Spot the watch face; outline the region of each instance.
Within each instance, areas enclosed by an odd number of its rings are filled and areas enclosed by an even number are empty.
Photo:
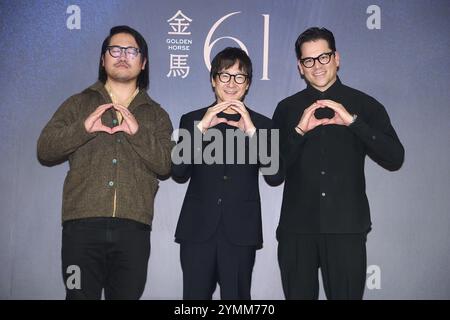
[[[317,108],[314,114],[316,118],[316,119],[320,119],[329,118],[330,119],[334,117],[335,113],[331,108],[327,107],[323,108]]]

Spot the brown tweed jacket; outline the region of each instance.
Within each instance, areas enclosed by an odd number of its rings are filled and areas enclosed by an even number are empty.
[[[68,159],[70,167],[64,182],[62,209],[62,221],[92,217],[115,217],[131,219],[148,225],[152,223],[154,198],[158,187],[157,175],[166,175],[170,173],[171,161],[170,155],[173,144],[171,140],[172,124],[166,111],[149,97],[145,91],[140,91],[128,107],[139,123],[139,129],[135,135],[131,136],[123,132],[112,134],[101,132],[90,134],[84,129],[84,120],[100,105],[112,102],[102,83],[98,82],[82,92],[70,97],[62,104],[42,131],[37,144],[38,157],[43,164],[59,163]],[[117,124],[116,114],[111,108],[102,115],[102,123],[111,127]]]

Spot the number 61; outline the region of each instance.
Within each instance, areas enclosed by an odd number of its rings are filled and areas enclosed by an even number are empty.
[[[205,40],[204,47],[204,61],[207,68],[209,70],[211,69],[210,58],[211,50],[214,45],[220,40],[225,39],[229,39],[235,41],[240,47],[243,50],[248,54],[248,50],[242,41],[234,37],[228,36],[218,38],[211,42],[211,39],[213,34],[222,22],[231,16],[241,12],[233,12],[226,15],[221,18],[213,25],[208,34]],[[262,14],[264,20],[263,39],[263,61],[262,76],[261,80],[270,80],[268,77],[268,68],[269,46],[269,23],[270,15],[266,14]]]

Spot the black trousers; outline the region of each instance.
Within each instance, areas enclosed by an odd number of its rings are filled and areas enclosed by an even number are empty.
[[[251,281],[253,268],[255,260],[256,246],[241,246],[231,243],[227,237],[221,224],[214,236],[206,242],[196,243],[180,241],[180,257],[183,274],[183,299],[188,300],[211,300],[218,282],[220,286],[220,295],[222,300],[251,300]]]
[[[366,276],[366,233],[362,234],[278,234],[278,258],[282,280],[283,289],[286,299],[318,299],[319,292],[318,269],[320,268],[325,292],[327,299],[344,299],[359,300],[363,298]]]
[[[63,278],[66,289],[66,299],[101,299],[103,289],[105,299],[139,299],[144,291],[147,275],[147,269],[150,252],[150,226],[129,219],[111,218],[88,218],[68,221],[63,224],[62,241],[62,270]]]

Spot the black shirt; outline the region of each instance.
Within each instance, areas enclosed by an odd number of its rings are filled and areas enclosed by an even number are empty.
[[[282,206],[278,232],[313,233],[353,233],[368,232],[371,227],[369,206],[365,190],[364,164],[366,154],[387,170],[398,170],[404,161],[404,149],[393,128],[384,107],[373,98],[359,91],[342,84],[338,78],[330,88],[322,92],[309,85],[303,90],[279,102],[273,117],[274,126],[280,129],[280,152],[283,159],[286,172]],[[330,99],[343,105],[350,114],[356,114],[357,118],[350,126],[338,125],[327,125],[319,126],[308,132],[303,136],[297,133],[294,128],[299,122],[304,110],[316,101],[323,99]],[[317,118],[327,116],[318,114]]]

